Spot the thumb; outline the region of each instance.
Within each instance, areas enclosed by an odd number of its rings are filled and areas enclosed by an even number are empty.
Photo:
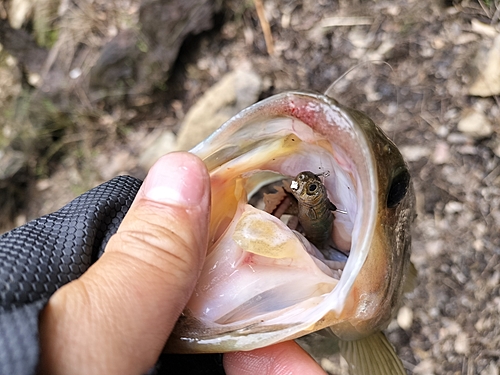
[[[151,169],[130,209],[116,233],[110,240],[102,257],[81,277],[58,290],[51,298],[40,319],[40,336],[42,352],[40,368],[43,372],[57,374],[69,374],[108,373],[112,374],[143,373],[154,365],[177,319],[192,293],[202,266],[207,246],[210,196],[209,176],[203,163],[194,155],[187,153],[172,153],[161,158]]]

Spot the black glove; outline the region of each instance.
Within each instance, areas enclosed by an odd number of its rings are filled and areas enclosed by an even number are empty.
[[[122,176],[113,179],[83,194],[56,212],[32,221],[0,236],[0,374],[35,374],[39,358],[38,317],[51,295],[60,287],[82,275],[103,253],[108,240],[117,230],[141,185],[141,181],[129,176]],[[158,363],[150,373],[187,374],[223,374],[221,355],[162,355]]]

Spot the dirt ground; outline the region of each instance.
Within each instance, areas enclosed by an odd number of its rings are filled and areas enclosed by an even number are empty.
[[[500,33],[500,3],[496,1],[465,1],[403,0],[391,1],[265,0],[264,5],[274,41],[274,56],[268,54],[262,28],[252,1],[226,0],[216,4],[213,10],[211,27],[197,35],[186,37],[169,73],[170,78],[144,96],[125,95],[92,100],[85,106],[81,97],[72,98],[73,112],[86,119],[58,137],[50,133],[61,149],[43,148],[37,158],[46,155],[48,161],[41,172],[40,165],[30,159],[18,172],[0,182],[3,197],[17,204],[9,206],[9,217],[2,220],[5,228],[56,209],[81,192],[123,171],[143,178],[146,172],[138,161],[150,134],[169,128],[176,135],[187,111],[204,93],[227,73],[241,67],[250,68],[262,79],[263,87],[260,98],[292,89],[302,89],[323,92],[338,79],[331,92],[341,102],[365,112],[396,142],[409,163],[417,198],[417,218],[414,226],[412,259],[419,273],[417,289],[405,298],[405,306],[388,329],[388,336],[411,374],[468,374],[499,375],[500,366],[500,96],[481,97],[468,94],[495,39]],[[25,90],[35,90],[36,84],[28,85],[31,76],[21,69],[17,83],[0,78],[0,90],[20,85],[9,99],[18,103]],[[332,374],[342,374],[345,370],[339,358],[316,349],[320,363]],[[115,2],[127,8],[130,24],[137,21],[138,2]],[[472,113],[478,114],[471,129],[458,124]],[[5,111],[1,125],[5,136],[11,122]],[[20,195],[11,185],[24,187]],[[101,40],[108,41],[112,38],[103,32]]]

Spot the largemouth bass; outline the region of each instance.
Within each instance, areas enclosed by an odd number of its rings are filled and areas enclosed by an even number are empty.
[[[324,329],[340,339],[342,354],[356,374],[405,374],[401,362],[381,331],[386,327],[400,303],[410,264],[410,225],[414,217],[414,196],[407,166],[396,146],[365,114],[343,106],[327,95],[299,92],[287,92],[266,99],[242,111],[191,151],[204,161],[210,173],[212,189],[212,205],[208,253],[197,285],[167,344],[168,351],[191,353],[249,350],[292,339]],[[290,228],[278,217],[248,203],[266,185],[292,179],[306,171],[314,175],[326,175],[321,183],[332,207],[341,207],[345,212],[329,222],[326,231],[329,238],[313,243],[310,230],[297,231]],[[329,246],[333,251],[324,251]]]

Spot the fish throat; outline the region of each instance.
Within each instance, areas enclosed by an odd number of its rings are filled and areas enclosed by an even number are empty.
[[[329,260],[347,260],[347,256],[333,247],[332,234],[334,219],[334,213],[338,208],[329,200],[326,188],[320,178],[330,176],[329,172],[315,174],[309,171],[305,171],[298,174],[293,180],[287,179],[281,180],[279,185],[273,185],[274,193],[265,193],[263,198],[265,211],[279,218],[283,217],[289,228],[299,232],[308,240]]]

